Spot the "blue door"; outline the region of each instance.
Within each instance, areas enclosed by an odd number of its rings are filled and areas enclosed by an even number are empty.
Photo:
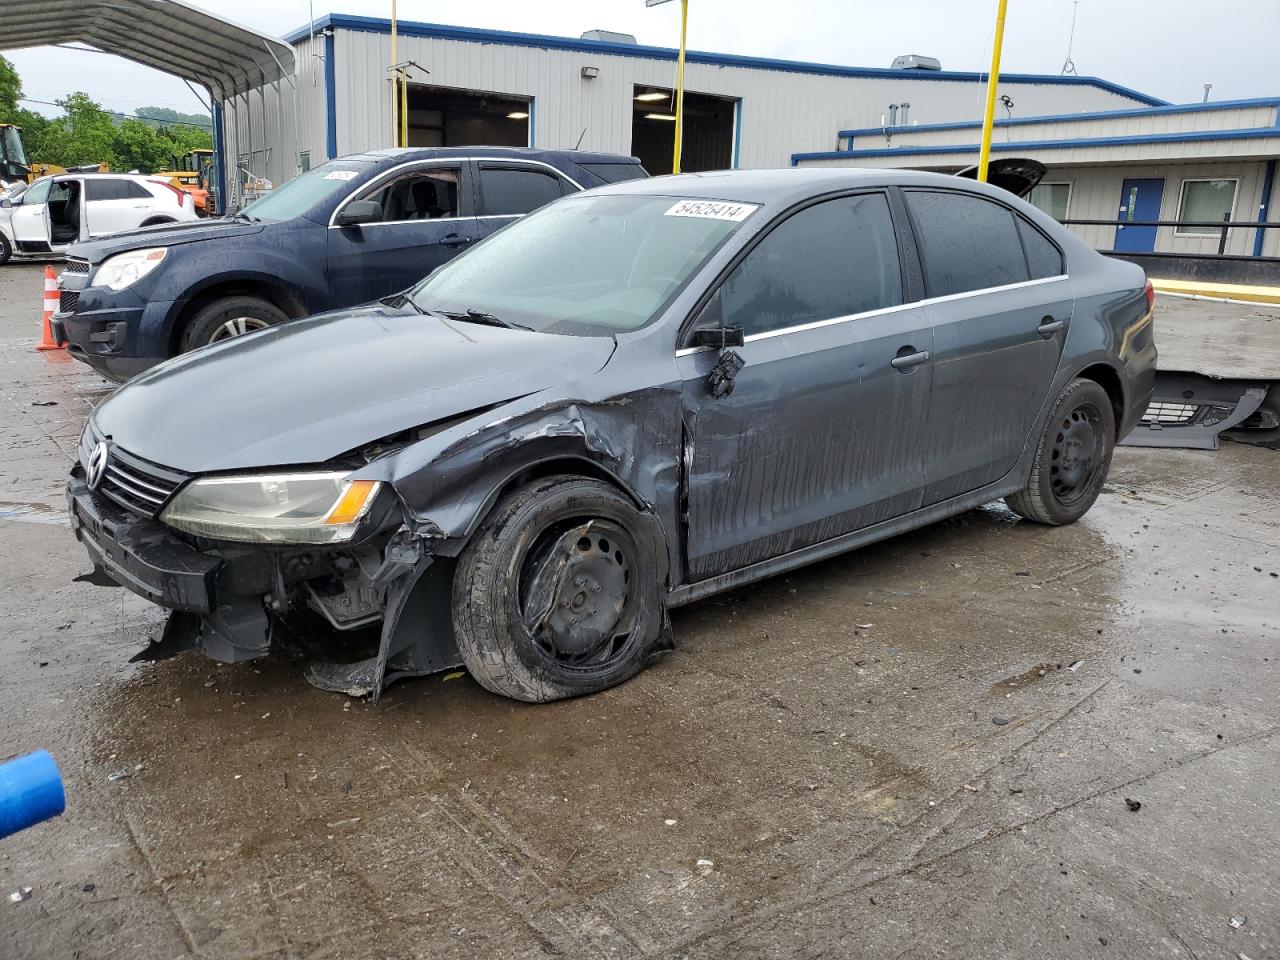
[[[1153,221],[1159,219],[1164,183],[1164,179],[1126,179],[1123,183],[1118,220],[1124,221]],[[1157,228],[1152,226],[1128,226],[1121,224],[1117,228],[1114,246],[1115,251],[1136,252],[1154,252]]]

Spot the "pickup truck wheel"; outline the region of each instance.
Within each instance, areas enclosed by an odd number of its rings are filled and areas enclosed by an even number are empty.
[[[0,233],[0,266],[6,263],[11,259],[13,250],[11,243],[3,233]]]
[[[527,702],[545,702],[592,693],[618,684],[640,671],[653,651],[663,623],[662,585],[653,574],[654,565],[637,535],[639,515],[633,503],[610,485],[584,477],[558,476],[536,480],[499,500],[460,556],[453,583],[453,627],[458,648],[472,676],[489,691]]]
[[[181,351],[185,352],[286,321],[288,317],[272,304],[260,298],[246,295],[236,295],[215,300],[198,309],[188,322],[182,335]]]
[[[1039,442],[1028,486],[1005,500],[1015,513],[1029,520],[1050,525],[1062,525],[1075,522],[1089,510],[1100,493],[1108,472],[1115,443],[1116,426],[1111,401],[1105,390],[1094,381],[1077,378],[1069,383],[1053,407]]]

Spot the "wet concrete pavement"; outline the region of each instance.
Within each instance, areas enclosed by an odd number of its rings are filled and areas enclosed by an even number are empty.
[[[580,701],[533,707],[491,697],[467,678],[414,680],[392,687],[376,706],[312,690],[288,657],[228,668],[191,654],[156,664],[127,664],[162,615],[124,591],[72,582],[89,564],[60,519],[61,484],[83,417],[108,386],[78,365],[32,352],[40,278],[32,267],[0,268],[0,757],[46,746],[60,761],[69,794],[67,815],[0,842],[0,894],[30,884],[30,900],[0,903],[0,958],[636,957],[1280,957],[1280,602],[1280,453],[1229,444],[1216,453],[1119,449],[1106,493],[1084,521],[1065,529],[1035,527],[994,506],[676,613],[677,653],[621,688]]]

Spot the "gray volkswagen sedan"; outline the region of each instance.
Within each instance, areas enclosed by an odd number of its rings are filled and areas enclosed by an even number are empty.
[[[1153,389],[1152,290],[1138,267],[1101,256],[1033,207],[994,187],[939,175],[878,170],[816,169],[706,174],[621,183],[560,200],[504,229],[399,295],[202,348],[138,376],[97,408],[86,427],[67,491],[73,527],[104,582],[115,582],[174,611],[149,657],[194,647],[227,662],[265,655],[281,623],[308,624],[349,638],[347,662],[312,663],[307,676],[321,688],[376,696],[391,680],[463,664],[485,688],[523,701],[546,701],[598,691],[627,679],[674,645],[667,610],[1002,498],[1024,519],[1055,526],[1080,519],[1100,493],[1116,441],[1135,425]]]

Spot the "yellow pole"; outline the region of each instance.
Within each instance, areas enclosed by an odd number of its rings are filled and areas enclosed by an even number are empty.
[[[399,71],[401,97],[400,106],[400,140],[401,146],[408,146],[408,114],[407,91],[407,71]]]
[[[684,72],[685,66],[688,4],[688,0],[681,0],[681,28],[676,80],[676,98],[674,140],[673,161],[673,174],[681,173],[683,117]]]
[[[390,58],[391,62],[391,109],[392,131],[392,146],[399,146],[399,133],[398,112],[399,106],[398,73],[395,68],[398,63],[397,46],[397,0],[391,0]]]
[[[998,9],[993,48],[991,69],[989,77],[977,179],[985,183],[988,178],[988,171],[1000,66],[1007,4],[1007,0],[998,0]]]

